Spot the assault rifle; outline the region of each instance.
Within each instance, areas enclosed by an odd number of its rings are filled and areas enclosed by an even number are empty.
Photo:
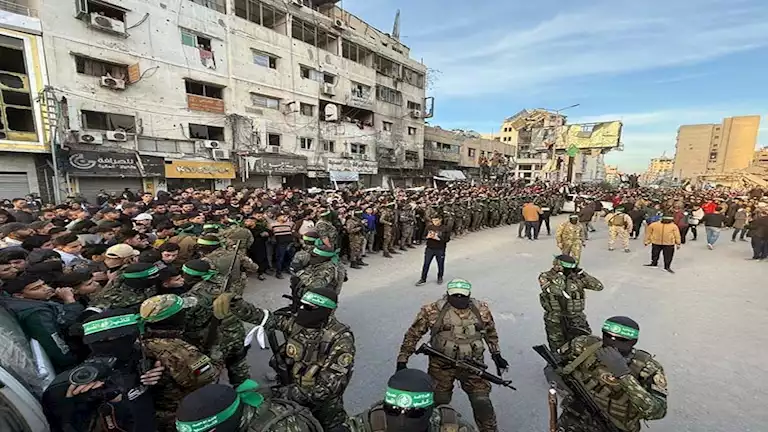
[[[544,345],[538,345],[531,348],[538,354],[553,368],[561,379],[566,391],[570,392],[586,409],[588,413],[594,420],[602,425],[601,430],[609,432],[621,432],[607,416],[603,410],[599,407],[580,381],[575,378],[571,375],[562,373],[562,360],[554,354]]]
[[[429,345],[425,343],[416,350],[416,354],[421,354],[436,358],[457,368],[479,377],[494,384],[506,387],[514,390],[518,390],[512,384],[512,380],[505,380],[499,376],[494,375],[487,371],[488,366],[482,363],[472,360],[460,360],[454,359],[436,350]]]
[[[209,351],[213,345],[219,327],[222,321],[213,316],[212,321],[209,325],[204,344],[206,351]],[[227,272],[223,286],[222,293],[228,292],[231,281],[231,275],[238,260],[237,254],[242,240],[238,240],[235,245],[234,254],[235,254]]]
[[[291,375],[286,362],[279,348],[280,348],[274,328],[270,328],[266,330],[267,339],[269,343],[273,356],[272,360],[269,363],[271,367],[275,370],[279,383],[279,387],[290,385],[292,381]]]

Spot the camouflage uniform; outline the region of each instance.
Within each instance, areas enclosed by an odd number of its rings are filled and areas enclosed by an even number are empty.
[[[446,230],[449,232],[453,232],[455,225],[455,210],[454,206],[452,202],[443,205],[442,213],[443,215],[443,219],[442,223],[446,226]]]
[[[318,234],[320,239],[321,239],[325,242],[328,241],[327,245],[335,248],[339,248],[338,241],[338,231],[332,222],[322,218],[315,224],[315,230]]]
[[[471,306],[466,309],[458,309],[451,307],[446,297],[422,307],[411,326],[406,332],[396,362],[407,362],[409,357],[413,354],[420,339],[427,332],[431,332],[431,346],[449,356],[462,359],[467,358],[483,363],[484,355],[484,340],[492,354],[500,353],[499,341],[492,315],[488,303],[471,299]],[[435,380],[435,405],[450,404],[455,380],[459,380],[462,388],[468,395],[476,423],[481,432],[497,432],[497,423],[494,409],[489,397],[491,386],[489,382],[475,375],[465,373],[444,363],[438,359],[429,358],[428,374]]]
[[[156,333],[150,330],[150,335],[142,341],[146,355],[161,362],[165,370],[158,384],[151,387],[154,399],[159,432],[176,432],[175,421],[177,408],[181,400],[188,394],[197,389],[217,380],[220,373],[219,367],[213,363],[209,357],[202,353],[199,349],[180,339],[165,337],[160,332]]]
[[[564,361],[570,363],[566,368],[573,369],[572,376],[582,382],[596,403],[620,431],[637,432],[641,430],[641,420],[653,420],[665,417],[667,410],[667,381],[662,365],[647,352],[640,350],[633,350],[629,357],[629,365],[630,373],[620,378],[613,376],[597,358],[595,353],[603,344],[599,337],[590,335],[577,337],[559,350]],[[562,402],[562,412],[558,422],[558,432],[591,432],[604,430],[597,423],[576,400],[569,396]]]
[[[472,205],[472,209],[471,226],[470,231],[476,231],[479,229],[481,221],[481,217],[483,210],[483,205],[479,199],[475,199]]]
[[[409,205],[407,207],[401,210],[399,219],[401,235],[400,240],[400,250],[406,250],[406,247],[413,248],[412,244],[415,221],[415,212]]]
[[[242,294],[247,283],[247,276],[246,272],[254,273],[258,271],[258,267],[244,252],[242,248],[236,252],[223,247],[219,247],[201,259],[207,261],[220,275],[227,276],[227,272],[232,268],[230,290],[235,293]],[[234,259],[235,260],[234,267],[232,264]]]
[[[619,212],[607,214],[605,219],[606,223],[609,227],[609,243],[608,241],[609,250],[613,250],[613,246],[617,237],[621,240],[625,251],[629,251],[629,235],[628,233],[632,231],[633,223],[631,218],[626,214]]]
[[[382,225],[383,237],[383,254],[385,257],[390,255],[392,251],[393,234],[394,224],[394,218],[395,220],[393,209],[386,207],[382,210],[379,221]]]
[[[244,345],[245,331],[241,320],[255,325],[261,325],[265,317],[265,311],[256,307],[245,300],[239,295],[231,293],[226,294],[232,296],[229,302],[229,314],[221,320],[211,347],[205,346],[209,327],[212,323],[214,302],[223,292],[224,277],[216,275],[211,280],[198,282],[184,296],[197,298],[197,305],[187,311],[184,339],[201,349],[216,362],[223,362],[227,368],[229,380],[233,385],[238,385],[250,377],[250,369],[246,360],[247,351]]]
[[[472,220],[472,203],[471,199],[467,198],[464,203],[463,207],[463,213],[462,234],[466,234],[466,232],[470,229]]]
[[[109,289],[105,287],[102,291],[92,294],[89,302],[89,306],[104,309],[127,308],[138,308],[142,302],[157,294],[155,287],[142,290],[138,290],[116,280],[116,284],[112,285]]]
[[[348,326],[340,323],[333,315],[322,328],[316,329],[302,327],[295,323],[293,316],[280,314],[275,316],[270,326],[284,334],[286,342],[279,348],[280,354],[284,357],[292,379],[291,384],[279,390],[282,396],[310,409],[326,431],[331,431],[343,425],[347,418],[343,402],[343,394],[353,373],[355,352],[354,337]]]
[[[309,290],[322,287],[327,287],[332,289],[339,295],[346,277],[346,271],[343,265],[334,261],[332,258],[315,264],[310,263],[301,270],[296,273],[298,279],[296,289],[291,293],[295,299],[299,299]]]
[[[584,312],[586,299],[585,289],[600,291],[604,288],[600,281],[582,270],[580,274],[573,273],[567,277],[558,269],[554,268],[540,274],[539,281],[542,291],[539,296],[541,305],[544,310],[544,325],[550,349],[554,351],[568,342],[574,337],[583,334],[590,334],[591,330]]]
[[[363,241],[364,243],[363,229],[366,225],[365,221],[354,215],[350,215],[346,220],[345,227],[347,233],[349,237],[350,259],[351,263],[356,263],[362,259],[363,251]]]
[[[245,431],[252,432],[323,432],[319,427],[317,421],[307,409],[296,403],[288,400],[270,398],[257,408],[244,404],[241,419],[241,425],[248,425]]]
[[[583,231],[579,223],[574,224],[569,221],[566,221],[559,225],[556,231],[556,239],[557,247],[562,251],[560,253],[574,257],[577,263],[580,262],[580,256],[582,251],[582,247],[585,246],[585,241],[583,238]]]
[[[427,432],[475,432],[476,428],[470,423],[463,419],[459,413],[449,406],[444,405],[434,407],[430,421],[430,426]],[[386,416],[383,410],[383,402],[379,402],[370,408],[354,416],[349,418],[346,424],[351,432],[386,432]]]

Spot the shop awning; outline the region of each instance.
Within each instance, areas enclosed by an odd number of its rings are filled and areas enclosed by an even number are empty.
[[[446,181],[455,181],[460,180],[458,181],[466,180],[466,177],[462,171],[458,170],[440,170],[437,176],[434,177],[435,180]]]
[[[355,182],[359,181],[359,172],[341,171],[329,171],[331,181],[342,182]]]

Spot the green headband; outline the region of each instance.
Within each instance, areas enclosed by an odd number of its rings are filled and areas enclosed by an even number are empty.
[[[220,243],[220,241],[216,240],[209,240],[201,238],[200,237],[197,241],[197,244],[202,245],[212,246],[219,245]]]
[[[321,217],[330,215],[331,213],[331,211],[326,211],[320,214]]]
[[[205,224],[204,226],[203,224],[203,229],[219,229],[221,226],[218,224]]]
[[[306,236],[307,235],[303,235],[302,238],[304,241],[309,242],[313,242],[313,243],[317,241],[318,239],[318,238]]]
[[[602,330],[608,333],[623,337],[630,339],[638,339],[639,334],[639,330],[620,324],[610,321],[605,321],[602,327]]]
[[[209,280],[218,273],[215,269],[211,269],[205,272],[193,269],[189,267],[186,264],[182,266],[182,271],[187,274],[191,276],[195,276],[200,277],[207,281]]]
[[[337,309],[337,303],[329,298],[319,294],[309,291],[304,294],[301,300],[308,303],[321,307],[329,309]]]
[[[168,307],[155,315],[144,319],[149,322],[154,322],[161,321],[174,315],[183,309],[185,301],[181,297],[177,296],[175,302]]]
[[[131,314],[127,315],[123,315],[101,319],[89,322],[83,324],[84,335],[88,335],[92,334],[117,328],[140,324],[141,318],[139,314]]]
[[[312,252],[317,255],[319,256],[326,257],[333,257],[337,255],[337,251],[327,251],[320,249],[317,247],[315,247]]]
[[[122,276],[127,279],[139,279],[148,278],[155,275],[159,272],[159,267],[153,266],[143,271],[127,273],[129,272],[124,272]]]
[[[434,403],[434,396],[432,392],[412,392],[388,388],[387,389],[384,402],[397,407],[409,409],[416,408],[426,408],[432,406]]]
[[[447,285],[447,291],[449,295],[455,294],[470,295],[472,285],[468,281],[461,279],[457,279],[450,281]]]
[[[259,388],[259,384],[249,379],[236,388],[237,397],[233,403],[225,409],[216,415],[199,420],[186,422],[176,420],[176,428],[178,432],[203,432],[212,429],[232,417],[237,411],[241,402],[252,407],[256,408],[262,405],[264,398],[262,394],[256,392],[255,390]]]
[[[664,216],[663,215],[662,220],[674,220],[674,217],[670,216]]]

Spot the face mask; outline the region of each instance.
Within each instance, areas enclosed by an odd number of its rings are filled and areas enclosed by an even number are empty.
[[[406,415],[393,415],[389,413],[386,414],[386,432],[427,432],[430,427],[430,421],[432,410],[432,408],[424,410],[423,416],[411,418]]]
[[[631,353],[634,346],[637,342],[637,340],[617,340],[613,339],[609,334],[603,333],[603,346],[608,347],[613,347],[617,349],[624,357],[628,357]]]
[[[579,222],[578,221],[577,219],[569,219],[570,223],[575,225]]]
[[[322,307],[311,309],[305,309],[303,308],[299,310],[296,316],[295,321],[299,326],[307,328],[321,328],[323,324],[328,320],[332,310]]]
[[[158,279],[123,279],[124,283],[129,287],[138,290],[144,290],[152,287],[156,287],[158,283]]]
[[[449,304],[455,308],[460,309],[465,309],[469,307],[470,303],[470,297],[461,295],[449,295],[447,300]]]
[[[135,346],[133,338],[120,338],[108,341],[96,342],[89,345],[93,356],[116,357],[120,363],[125,364],[137,359],[140,355]]]
[[[571,274],[578,270],[577,268],[563,268],[562,273],[567,277]]]

